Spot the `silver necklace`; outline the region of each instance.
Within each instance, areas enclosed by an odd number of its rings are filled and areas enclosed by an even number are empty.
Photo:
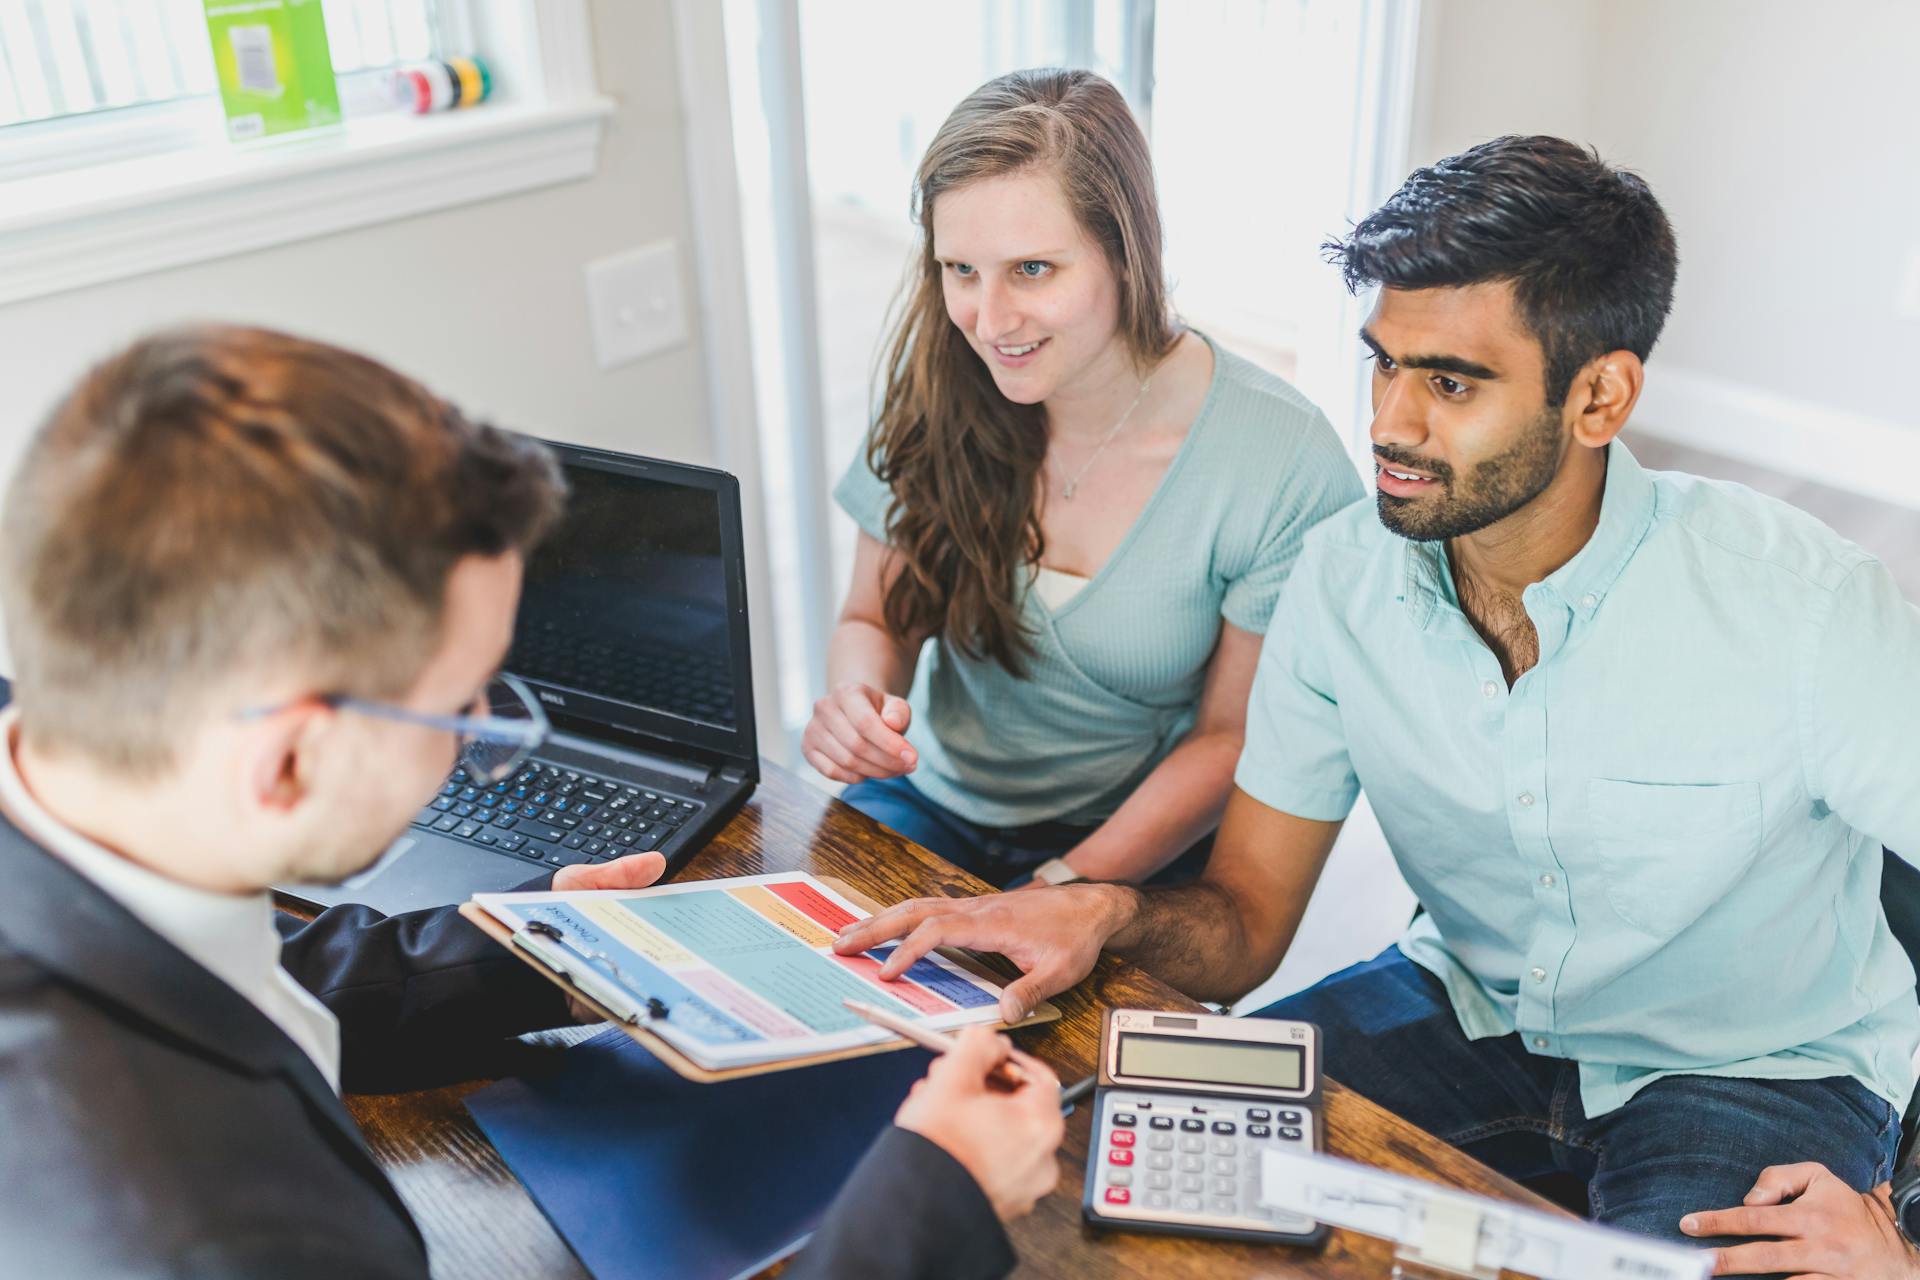
[[[1153,375],[1149,374],[1142,382],[1135,397],[1095,450],[1067,482],[1062,491],[1062,498],[1067,501],[1072,499],[1081,480],[1092,465],[1101,455],[1125,424],[1150,387]]]

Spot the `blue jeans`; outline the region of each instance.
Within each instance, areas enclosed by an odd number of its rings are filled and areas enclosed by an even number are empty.
[[[1097,828],[1050,821],[1021,827],[997,828],[974,823],[930,800],[905,777],[863,780],[844,789],[841,800],[961,868],[1001,888],[1022,884],[1039,864],[1068,852]],[[1213,842],[1211,833],[1146,882],[1150,884],[1174,884],[1193,880],[1203,870]]]
[[[1895,1107],[1849,1076],[1790,1081],[1691,1075],[1665,1078],[1642,1089],[1620,1108],[1592,1120],[1583,1111],[1576,1063],[1526,1052],[1518,1035],[1472,1041],[1463,1034],[1441,982],[1393,947],[1255,1015],[1313,1022],[1322,1028],[1326,1074],[1519,1182],[1568,1173],[1585,1183],[1590,1215],[1600,1223],[1695,1245],[1727,1242],[1685,1237],[1677,1225],[1686,1212],[1738,1206],[1763,1168],[1776,1164],[1818,1161],[1859,1191],[1889,1179],[1901,1128]]]

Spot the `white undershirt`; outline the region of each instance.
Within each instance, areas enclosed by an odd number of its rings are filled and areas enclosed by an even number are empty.
[[[1034,589],[1049,612],[1057,611],[1075,596],[1091,580],[1085,576],[1036,565],[1033,583]]]
[[[175,882],[112,852],[56,820],[30,794],[16,766],[18,715],[10,709],[0,713],[0,801],[21,831],[106,893],[145,925],[249,1001],[306,1053],[336,1093],[339,1089],[339,1026],[333,1014],[287,972],[280,962],[281,941],[274,925],[274,909],[269,894],[224,895]]]

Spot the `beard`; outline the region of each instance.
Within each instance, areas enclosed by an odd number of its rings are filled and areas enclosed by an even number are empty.
[[[1457,477],[1451,467],[1439,466],[1391,448],[1375,447],[1376,464],[1398,464],[1429,473],[1438,481],[1438,492],[1420,497],[1400,497],[1376,490],[1378,515],[1383,525],[1397,535],[1416,541],[1437,541],[1459,537],[1482,530],[1520,509],[1540,494],[1557,475],[1563,452],[1559,410],[1548,408],[1526,426],[1517,441],[1497,455],[1475,463],[1463,477]]]

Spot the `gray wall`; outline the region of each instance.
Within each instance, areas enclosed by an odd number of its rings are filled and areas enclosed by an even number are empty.
[[[358,348],[417,377],[441,393],[510,427],[566,439],[703,462],[713,457],[697,316],[689,316],[693,339],[684,347],[605,373],[594,364],[581,269],[595,257],[670,236],[681,244],[685,297],[695,306],[680,103],[669,0],[592,0],[599,87],[620,103],[605,130],[598,172],[585,181],[0,307],[0,472],[9,472],[23,439],[58,394],[93,360],[140,332],[181,320],[207,318],[275,325]]]
[[[1777,0],[1426,0],[1413,159],[1423,163],[1503,132],[1557,132],[1589,142],[1646,177],[1676,223],[1682,254],[1676,309],[1654,362],[1758,395],[1785,397],[1908,427],[1920,427],[1908,377],[1920,344],[1920,319],[1896,313],[1902,267],[1920,248],[1920,80],[1912,60],[1920,41],[1920,5],[1908,0],[1840,0],[1819,5]]]

